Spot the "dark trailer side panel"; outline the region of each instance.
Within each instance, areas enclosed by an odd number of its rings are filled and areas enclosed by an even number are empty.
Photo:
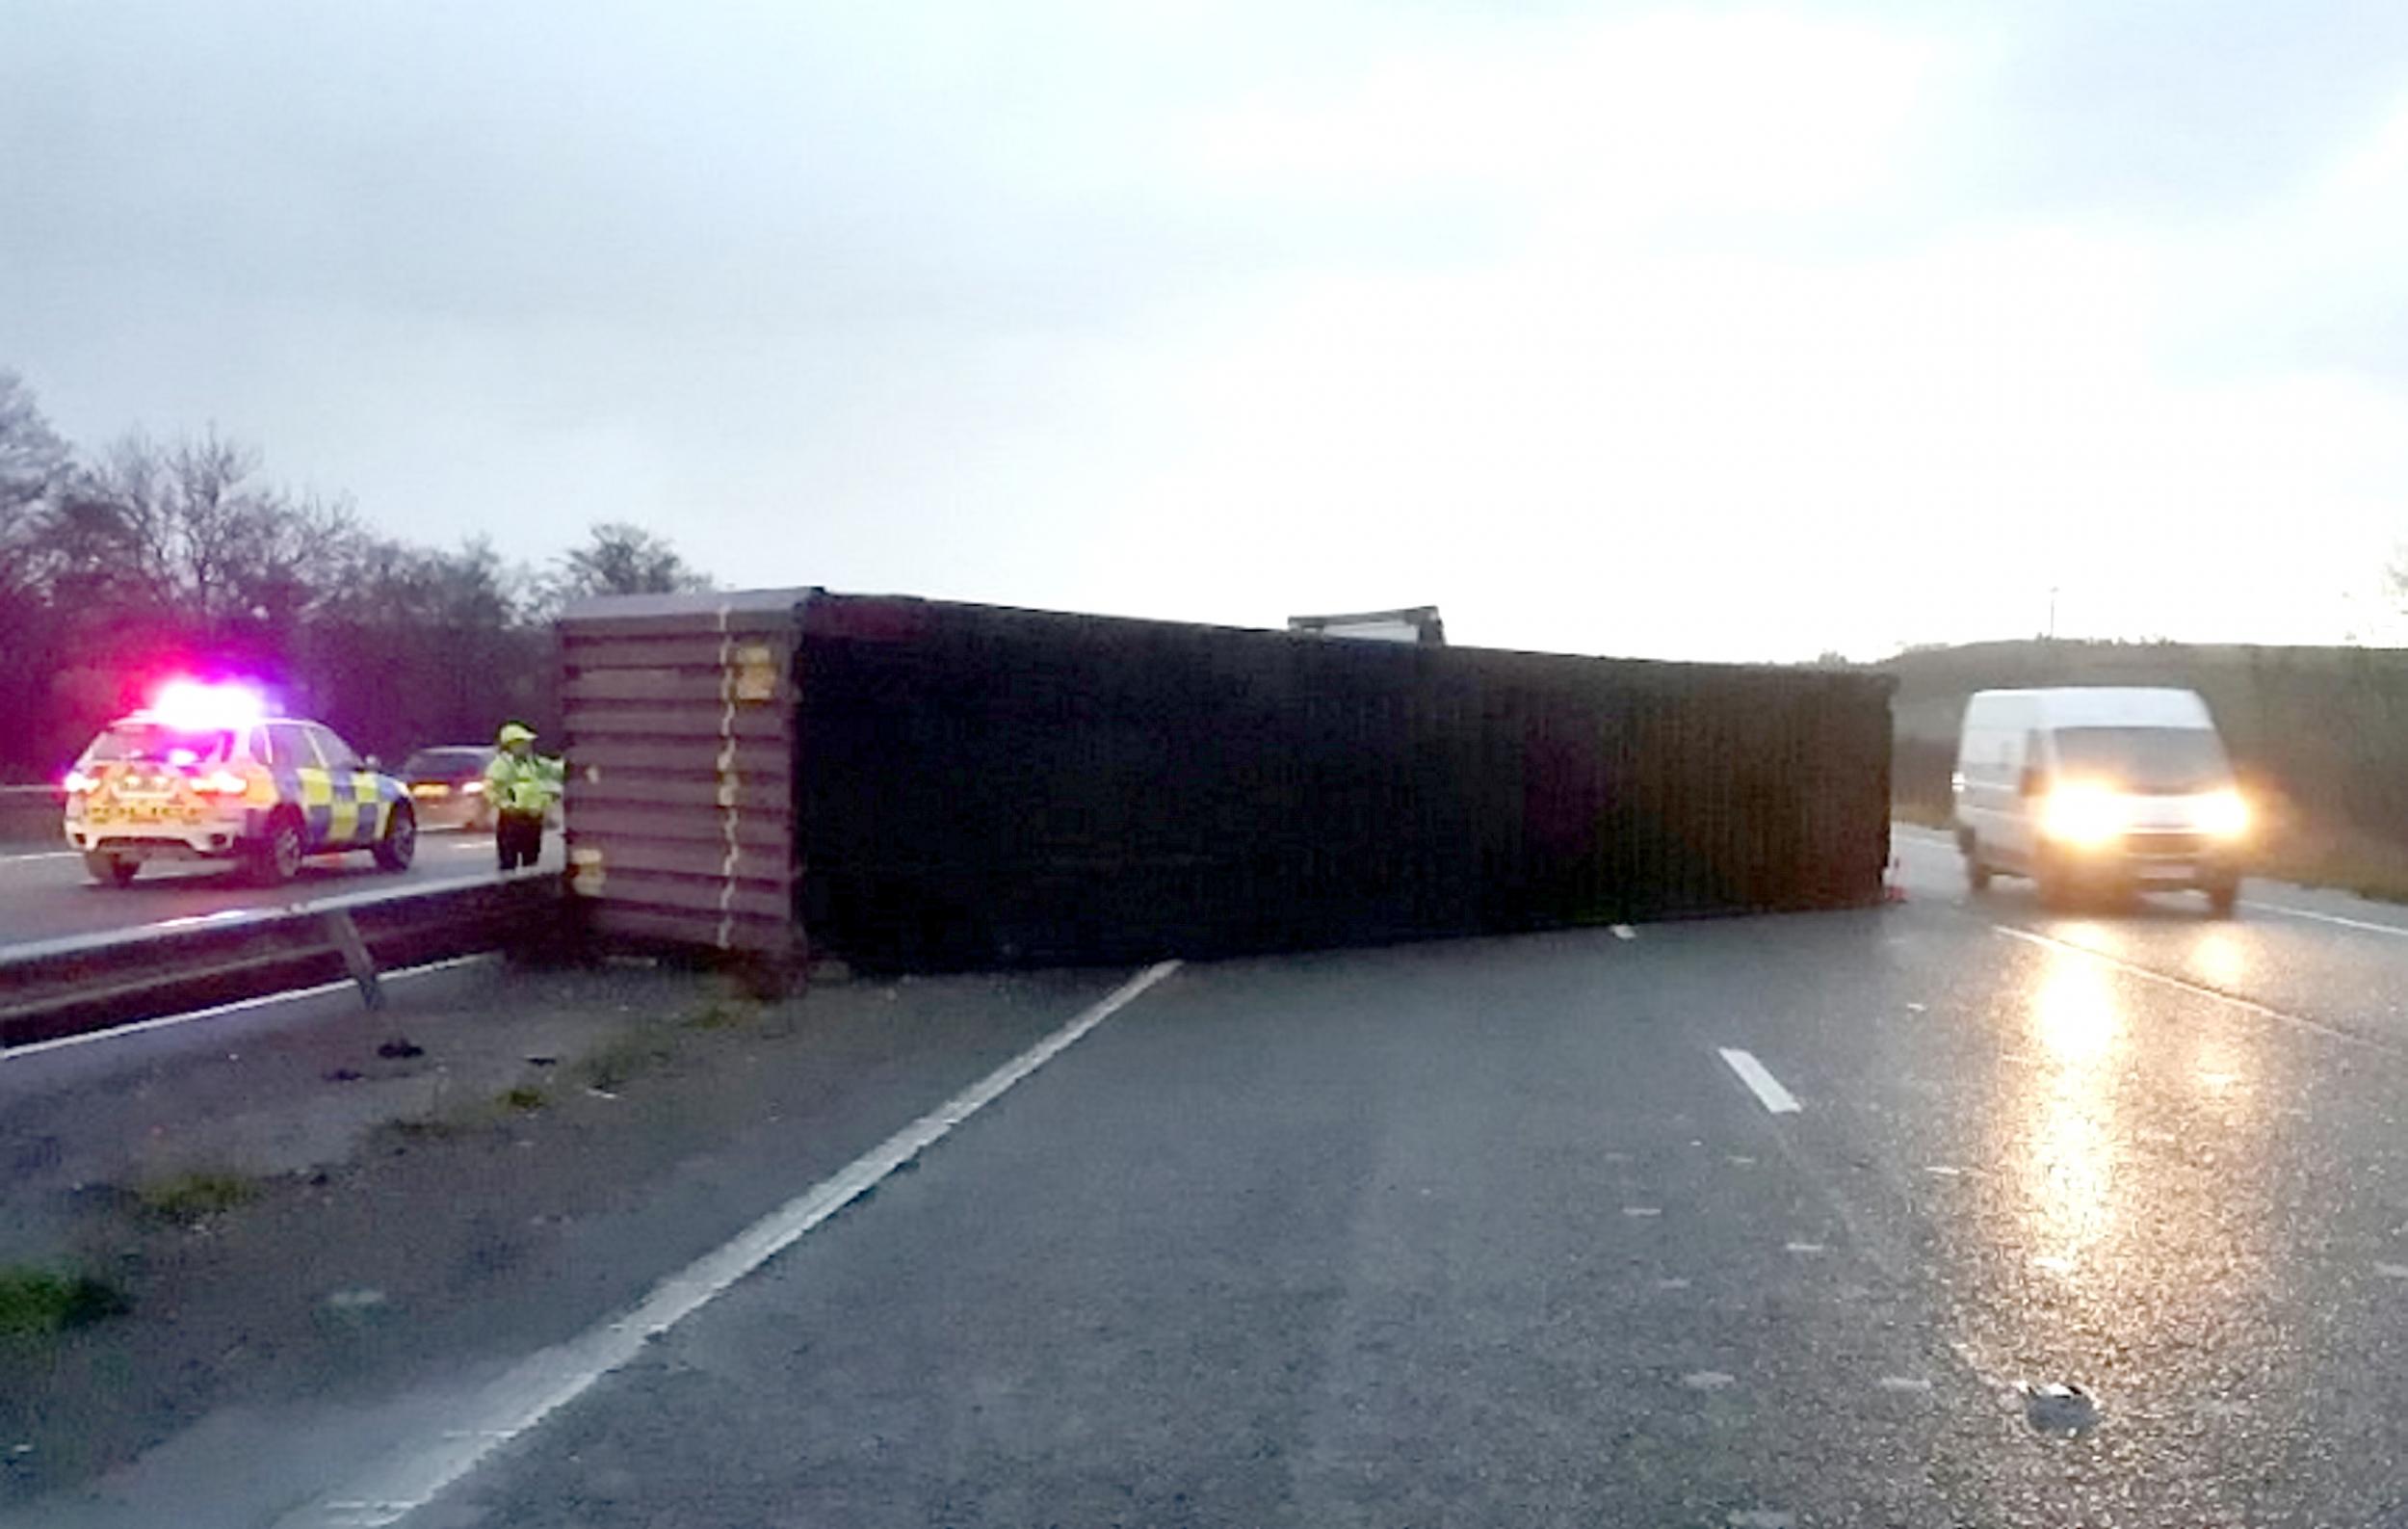
[[[1856,906],[1877,900],[1888,846],[1890,726],[1886,679],[1829,672],[1657,663],[1401,645],[880,597],[811,594],[802,602],[795,668],[801,916],[812,945],[875,969],[1109,961],[1219,954],[1723,913]]]

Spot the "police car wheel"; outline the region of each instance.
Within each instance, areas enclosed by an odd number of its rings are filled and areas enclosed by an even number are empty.
[[[291,880],[300,871],[304,855],[303,829],[298,816],[287,810],[279,813],[271,821],[266,838],[251,849],[249,867],[253,880],[265,884],[278,884]]]
[[[134,858],[92,852],[84,857],[89,874],[95,883],[121,887],[131,883],[140,869],[140,861]]]
[[[376,862],[381,869],[391,872],[406,871],[414,858],[416,829],[413,810],[406,804],[397,804],[393,809],[384,833],[373,850]]]

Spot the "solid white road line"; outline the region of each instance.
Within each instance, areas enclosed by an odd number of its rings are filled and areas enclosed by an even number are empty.
[[[140,1021],[98,1031],[0,1049],[0,1063],[81,1045],[90,1044],[346,990],[356,990],[356,983],[347,979],[205,1008],[184,1014]],[[499,959],[487,951],[379,973],[380,982],[388,983],[490,962]]]
[[[71,851],[51,851],[14,854],[0,857],[0,864],[11,864],[80,858],[79,853]]]
[[[758,1221],[724,1245],[658,1283],[637,1306],[571,1340],[529,1357],[484,1389],[442,1437],[418,1450],[396,1453],[370,1479],[312,1503],[278,1521],[278,1529],[373,1529],[395,1522],[432,1501],[497,1450],[522,1436],[641,1352],[647,1342],[666,1333],[888,1176],[1177,969],[1180,962],[1170,960],[1147,968],[1011,1061],[818,1185]]]
[[[1793,1113],[1801,1110],[1798,1101],[1751,1052],[1743,1049],[1720,1047],[1719,1055],[1770,1113]]]
[[[2394,1045],[2343,1030],[2310,1017],[2278,1009],[2198,983],[2149,968],[2089,947],[2012,926],[1992,925],[1994,932],[2006,937],[2096,961],[2137,978],[2198,996],[2208,998],[2269,1019],[2302,1028],[2339,1041],[2386,1051],[2397,1050]]]
[[[2282,905],[2244,899],[2241,906],[2249,910],[2268,912],[2397,937],[2408,938],[2408,928]]]

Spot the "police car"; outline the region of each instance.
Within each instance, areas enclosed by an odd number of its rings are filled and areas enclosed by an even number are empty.
[[[91,743],[66,778],[65,836],[97,883],[123,887],[147,861],[231,861],[268,884],[291,880],[307,857],[367,850],[386,871],[406,871],[415,856],[416,817],[403,783],[365,763],[339,736],[318,723],[267,716],[257,697],[237,687],[178,683],[163,688],[153,706],[114,723]]]

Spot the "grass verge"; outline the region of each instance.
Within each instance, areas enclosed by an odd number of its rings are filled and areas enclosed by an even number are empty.
[[[764,1006],[758,1000],[732,989],[724,989],[713,992],[687,1011],[680,1022],[689,1029],[711,1030],[730,1028],[750,1023],[761,1017]]]
[[[189,1224],[230,1211],[258,1198],[260,1187],[250,1179],[232,1173],[198,1170],[146,1182],[136,1187],[136,1199],[143,1211],[158,1219]]]
[[[574,1061],[566,1070],[570,1081],[579,1086],[615,1094],[635,1077],[669,1060],[670,1052],[654,1037],[639,1032],[617,1037]]]
[[[62,1273],[38,1267],[13,1265],[0,1267],[0,1336],[44,1335],[86,1326],[131,1309],[129,1301],[117,1286],[87,1275]]]
[[[2408,862],[2390,856],[2340,850],[2311,852],[2279,849],[2267,855],[2255,868],[2258,874],[2302,885],[2343,890],[2367,899],[2392,903],[2408,903]]]

